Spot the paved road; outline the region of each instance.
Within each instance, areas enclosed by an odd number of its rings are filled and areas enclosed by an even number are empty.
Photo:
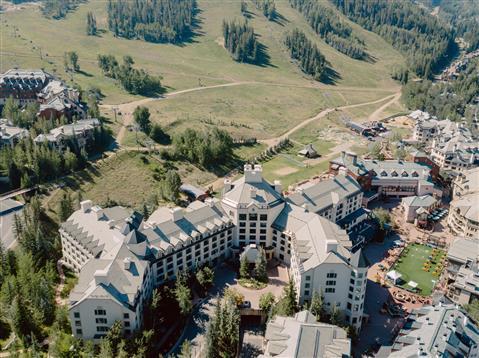
[[[2,202],[0,204],[0,239],[4,249],[11,249],[15,246],[16,242],[15,236],[13,231],[14,219],[14,215],[21,213],[24,204],[8,199],[3,202],[4,203],[9,202],[13,210],[6,212],[2,213]]]

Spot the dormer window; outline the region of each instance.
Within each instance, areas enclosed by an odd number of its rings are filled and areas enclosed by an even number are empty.
[[[385,177],[386,175],[387,177],[387,172],[383,170],[381,173],[381,176]]]
[[[398,173],[395,171],[394,170],[391,174],[391,176],[396,177],[398,176]]]
[[[419,176],[417,172],[415,170],[412,174],[412,177],[418,177]]]
[[[405,171],[403,171],[401,175],[403,177],[407,177],[410,175]]]

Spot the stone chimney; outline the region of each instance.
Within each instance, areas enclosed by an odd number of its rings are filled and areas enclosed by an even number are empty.
[[[250,196],[252,199],[256,198],[257,192],[256,188],[252,188],[254,187],[250,188]]]
[[[179,207],[174,207],[176,208],[170,209],[170,213],[172,214],[172,218],[175,223],[183,218],[183,210]]]
[[[124,258],[123,262],[123,266],[125,270],[129,270],[131,265],[131,258],[129,257],[125,257],[127,258]]]
[[[282,194],[282,186],[281,181],[277,180],[274,180],[274,190],[280,194]]]
[[[245,182],[248,183],[261,183],[262,181],[262,166],[260,165],[256,165],[252,166],[252,165],[247,164],[244,166],[244,170]]]
[[[233,188],[233,187],[231,179],[225,179],[224,182],[224,193],[226,193],[232,190]]]
[[[94,276],[95,284],[98,285],[102,284],[105,285],[109,285],[108,273],[107,269],[103,270],[96,270],[94,274]]]
[[[336,192],[331,192],[331,196],[334,207],[335,206],[339,203],[339,194]]]
[[[104,211],[101,207],[97,206],[94,206],[92,209],[92,210],[95,214],[96,212],[97,220],[101,220],[102,219],[104,215]]]
[[[217,201],[213,198],[206,198],[204,202],[204,203],[210,207],[214,207],[216,202]]]
[[[332,251],[336,251],[337,249],[338,244],[336,240],[327,239],[326,241],[325,239],[325,245],[326,253],[328,253]]]
[[[92,201],[90,200],[85,200],[80,203],[81,209],[84,213],[90,211],[93,205]]]

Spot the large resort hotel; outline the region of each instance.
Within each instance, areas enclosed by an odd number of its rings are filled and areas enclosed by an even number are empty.
[[[159,207],[146,221],[138,214],[122,207],[100,208],[87,200],[61,227],[63,262],[79,273],[79,281],[69,297],[69,309],[73,334],[78,338],[97,339],[103,337],[115,321],[122,321],[124,333],[128,335],[142,326],[142,310],[154,288],[176,277],[177,273],[204,265],[214,265],[229,257],[237,257],[247,245],[262,245],[269,259],[275,258],[287,265],[297,290],[299,305],[309,302],[314,292],[324,294],[324,306],[327,311],[335,307],[341,310],[346,322],[360,330],[362,321],[368,268],[359,247],[354,249],[346,231],[333,222],[315,213],[306,206],[298,206],[283,196],[280,182],[270,184],[262,178],[262,166],[245,165],[243,177],[234,182],[226,181],[222,199],[208,199],[204,202],[194,201],[186,209]],[[351,212],[357,205],[354,199],[347,210]]]

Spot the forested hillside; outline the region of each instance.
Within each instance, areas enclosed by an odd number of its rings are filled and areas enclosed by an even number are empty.
[[[394,47],[406,56],[409,67],[419,76],[428,78],[447,60],[454,47],[454,32],[447,25],[418,6],[407,0],[393,0],[389,1],[377,0],[330,0],[340,11],[363,27],[379,34]]]
[[[479,95],[479,60],[470,61],[467,67],[456,80],[451,81],[447,83],[433,83],[429,81],[416,82],[410,81],[403,89],[403,97],[407,106],[412,109],[420,109],[428,112],[441,118],[448,118],[452,120],[459,120],[464,116],[470,120],[474,114],[477,108],[471,106],[477,99]]]
[[[356,59],[361,59],[366,58],[367,54],[361,41],[353,35],[352,28],[347,24],[340,20],[336,14],[332,10],[321,4],[315,0],[289,0],[291,6],[301,12],[310,25],[325,41],[328,44],[340,52],[345,54],[350,57]]]
[[[454,26],[457,36],[461,37],[467,42],[467,51],[472,51],[479,48],[479,3],[475,0],[460,0],[462,1],[454,0],[436,0],[432,6],[439,6],[439,11],[438,15]]]
[[[137,1],[119,0],[115,1],[109,0],[107,7],[109,29],[117,36],[128,38],[138,38],[153,42],[167,42],[176,43],[184,40],[191,35],[196,5],[196,0],[135,0]]]

